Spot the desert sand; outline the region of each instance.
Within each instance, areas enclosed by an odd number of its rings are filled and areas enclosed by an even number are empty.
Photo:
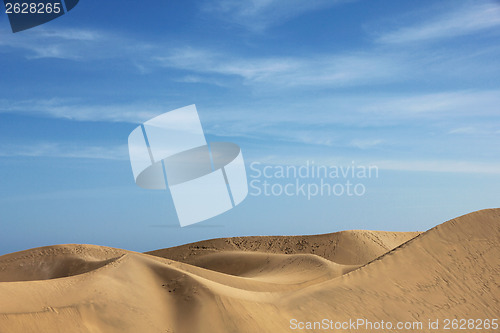
[[[285,236],[243,237],[209,240],[143,254],[124,250],[90,245],[61,245],[38,248],[0,256],[0,333],[29,332],[163,332],[197,333],[226,332],[443,332],[494,332],[500,329],[444,330],[445,319],[500,319],[500,208],[475,212],[449,221],[423,232],[346,231],[316,236]],[[343,330],[306,328],[317,323],[343,324],[362,319],[375,323],[422,322],[422,328],[406,330],[393,327],[378,330],[343,326]],[[439,329],[428,328],[429,321],[439,320]]]

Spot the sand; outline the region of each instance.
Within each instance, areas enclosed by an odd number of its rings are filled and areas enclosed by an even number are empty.
[[[296,236],[241,237],[210,240],[142,254],[125,250],[89,245],[61,245],[39,248],[0,256],[0,333],[24,332],[179,332],[184,333],[239,332],[339,332],[314,325],[344,325],[344,332],[470,332],[476,329],[445,330],[446,319],[500,319],[500,208],[476,212],[451,220],[425,232],[346,231],[324,235]],[[400,322],[422,322],[422,329],[405,330],[387,326]],[[384,329],[365,329],[367,324],[355,328],[351,322],[365,319],[375,326],[384,321]],[[439,329],[429,329],[429,320],[439,323]],[[491,328],[479,330],[485,332],[500,331]]]

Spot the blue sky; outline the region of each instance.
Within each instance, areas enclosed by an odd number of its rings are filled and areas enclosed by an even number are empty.
[[[275,234],[316,234],[348,229],[405,230],[425,230],[448,219],[474,210],[500,206],[500,4],[488,1],[381,1],[215,0],[199,1],[141,1],[99,2],[82,0],[70,13],[41,26],[13,35],[5,14],[0,14],[0,229],[0,254],[38,246],[62,243],[89,243],[145,251],[214,237]],[[248,167],[253,162],[272,165],[304,165],[308,160],[320,165],[376,165],[380,169],[379,178],[366,180],[366,194],[361,197],[278,197],[250,196],[235,209],[192,227],[179,228],[169,192],[143,190],[135,185],[128,158],[127,135],[140,123],[162,113],[195,103],[209,141],[229,141],[239,144]]]

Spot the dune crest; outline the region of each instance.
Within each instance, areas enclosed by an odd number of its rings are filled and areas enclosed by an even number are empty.
[[[55,246],[51,246],[9,254],[0,257],[0,282],[30,281],[41,280],[46,280],[74,276],[92,271],[104,266],[112,262],[125,253],[125,251],[110,248],[88,245],[59,245]]]
[[[499,296],[500,246],[500,208],[472,213],[446,222],[423,233],[401,233],[374,231],[350,231],[314,236],[286,236],[242,237],[210,240],[142,254],[129,251],[88,245],[60,245],[29,250],[0,256],[0,332],[184,332],[188,333],[235,332],[291,332],[290,320],[315,321],[327,318],[339,321],[360,318],[376,321],[424,321],[448,318],[498,318],[500,314]],[[421,332],[432,332],[424,326]]]
[[[314,254],[336,263],[348,265],[360,265],[372,260],[420,234],[419,232],[393,232],[377,231],[349,230],[328,234],[304,236],[257,236],[214,239],[148,252],[148,254],[187,263],[192,263],[207,254],[231,251],[258,252],[281,254]]]

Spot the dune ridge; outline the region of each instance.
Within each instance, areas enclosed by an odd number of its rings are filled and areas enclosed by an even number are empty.
[[[29,250],[0,256],[0,332],[208,332],[291,332],[290,320],[311,321],[330,319],[337,321],[364,318],[374,321],[423,321],[448,318],[500,318],[500,302],[500,209],[489,209],[465,215],[439,225],[423,233],[413,232],[403,233],[355,230],[322,235],[241,237],[209,240],[143,254],[130,251],[90,245],[60,245]],[[421,332],[437,332],[424,327]],[[348,329],[344,332],[364,331]]]
[[[149,252],[146,254],[167,258],[178,261],[189,263],[207,254],[229,251],[261,252],[283,254],[314,254],[339,264],[356,265],[363,264],[381,255],[391,249],[417,236],[421,232],[392,232],[380,231],[350,230],[328,234],[301,236],[259,236],[224,238],[208,240]]]

